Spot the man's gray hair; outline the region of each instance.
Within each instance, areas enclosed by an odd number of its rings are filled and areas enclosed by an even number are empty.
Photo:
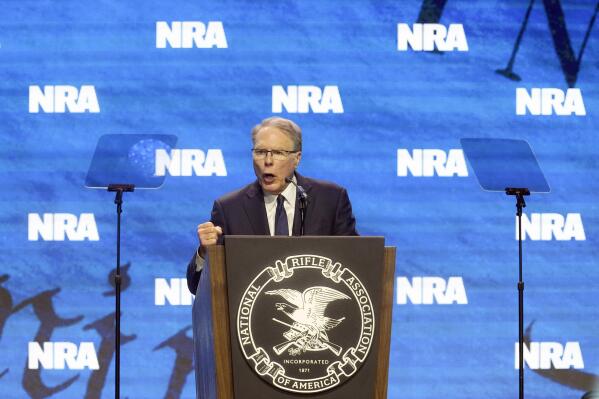
[[[271,117],[266,119],[265,119],[259,124],[255,126],[252,130],[252,141],[255,145],[255,137],[258,132],[263,128],[268,127],[274,127],[280,130],[292,140],[294,145],[293,151],[302,151],[302,132],[300,127],[295,123],[291,120],[279,117]]]

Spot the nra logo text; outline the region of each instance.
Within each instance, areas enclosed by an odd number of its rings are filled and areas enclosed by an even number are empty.
[[[95,218],[93,213],[82,213],[78,216],[70,213],[44,213],[42,217],[37,213],[28,213],[28,241],[37,241],[41,238],[44,241],[64,241],[65,239],[71,241],[81,241],[85,240],[94,241],[99,241],[99,236]]]
[[[37,369],[41,366],[42,369],[50,369],[61,370],[65,369],[78,370],[88,369],[95,370],[99,370],[99,364],[95,348],[92,342],[81,342],[78,347],[77,344],[69,342],[44,342],[42,346],[37,342],[29,342],[28,347],[28,369]]]
[[[220,149],[209,149],[206,153],[199,149],[174,149],[169,152],[163,149],[157,149],[155,155],[155,174],[158,176],[165,176],[167,172],[171,176],[210,176],[214,175],[219,176],[227,176],[227,172],[222,152]]]
[[[411,153],[408,149],[401,148],[397,150],[397,176],[408,176],[408,174],[415,177],[430,177],[434,176],[449,177],[458,176],[463,177],[468,176],[468,171],[462,149],[451,149],[447,152],[440,149],[413,149]]]
[[[84,85],[79,88],[74,86],[62,85],[47,85],[42,89],[40,86],[32,85],[29,88],[29,113],[40,113],[40,107],[43,113],[63,113],[67,112],[74,113],[99,113],[100,109],[94,85]]]
[[[525,364],[531,369],[537,370],[558,369],[584,369],[584,362],[579,342],[568,342],[564,345],[558,342],[532,342],[524,345],[523,354]],[[515,342],[515,368],[518,369],[519,365],[519,343]]]
[[[171,278],[168,280],[164,278],[155,278],[155,306],[163,306],[167,304],[172,305],[191,305],[193,301],[193,297],[187,286],[187,280],[184,278]]]
[[[533,213],[529,215],[525,214],[522,215],[522,236],[523,240],[528,239],[535,241],[548,241],[552,240],[565,241],[575,240],[578,241],[586,241],[586,236],[582,220],[580,213],[568,213],[565,217],[561,214],[557,213]],[[518,220],[516,216],[515,225],[515,238],[518,239]]]
[[[402,23],[397,24],[397,51],[408,51],[408,46],[414,51],[468,51],[469,49],[464,29],[462,24],[450,24],[448,29],[443,24],[429,23],[424,24],[418,23],[413,24],[412,29],[408,24]]]
[[[435,304],[444,305],[448,305],[455,304],[464,305],[468,304],[468,300],[462,277],[454,277],[446,279],[441,277],[414,277],[410,280],[406,277],[397,277],[397,290],[396,303],[400,305],[410,303],[416,305],[431,305]]]
[[[526,115],[528,113],[536,116],[541,115],[546,116],[550,115],[567,116],[573,115],[582,116],[586,115],[586,111],[581,91],[579,88],[569,88],[566,92],[557,88],[532,88],[529,93],[527,89],[523,88],[516,88],[516,115]]]
[[[338,86],[328,85],[321,89],[320,87],[308,85],[291,85],[286,88],[280,85],[272,86],[272,113],[282,113],[284,106],[286,113],[307,113],[311,112],[316,113],[343,113],[344,110]]]
[[[228,48],[228,44],[222,22],[220,21],[210,21],[207,25],[202,22],[196,21],[174,21],[170,23],[165,21],[158,21],[156,24],[156,48],[182,48],[186,49],[193,48]]]

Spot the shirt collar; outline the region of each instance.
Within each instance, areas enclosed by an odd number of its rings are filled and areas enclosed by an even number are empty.
[[[289,183],[285,189],[280,194],[284,196],[285,200],[291,204],[296,202],[291,200],[296,198],[296,188],[293,183]],[[279,194],[274,194],[264,193],[264,200],[266,204],[270,204],[277,201],[276,200]],[[295,173],[292,177],[292,181],[297,184]]]

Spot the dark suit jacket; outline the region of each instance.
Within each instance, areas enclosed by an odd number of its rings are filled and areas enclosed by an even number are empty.
[[[333,183],[307,178],[296,173],[297,184],[303,187],[307,193],[308,197],[304,223],[305,235],[340,236],[347,236],[358,235],[355,226],[355,219],[353,215],[350,201],[345,189]],[[257,181],[243,188],[217,199],[214,203],[211,215],[211,221],[214,225],[222,227],[223,232],[219,243],[222,243],[223,236],[230,235],[270,235],[262,188]],[[187,279],[189,290],[195,295],[201,272],[196,272],[196,253],[188,264]],[[300,236],[300,221],[299,200],[296,200],[292,235]]]

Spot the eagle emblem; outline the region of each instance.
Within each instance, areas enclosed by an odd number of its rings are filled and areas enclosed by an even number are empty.
[[[294,356],[307,351],[315,351],[330,350],[338,357],[343,348],[329,341],[327,332],[341,323],[346,317],[336,319],[325,316],[325,311],[329,303],[336,300],[351,299],[347,295],[332,288],[321,286],[315,286],[306,289],[302,292],[292,289],[281,289],[264,292],[268,295],[279,295],[289,303],[275,303],[276,310],[280,311],[292,320],[292,324],[274,318],[272,320],[289,328],[283,334],[285,341],[273,347],[274,352],[279,355],[288,349],[289,354]]]

